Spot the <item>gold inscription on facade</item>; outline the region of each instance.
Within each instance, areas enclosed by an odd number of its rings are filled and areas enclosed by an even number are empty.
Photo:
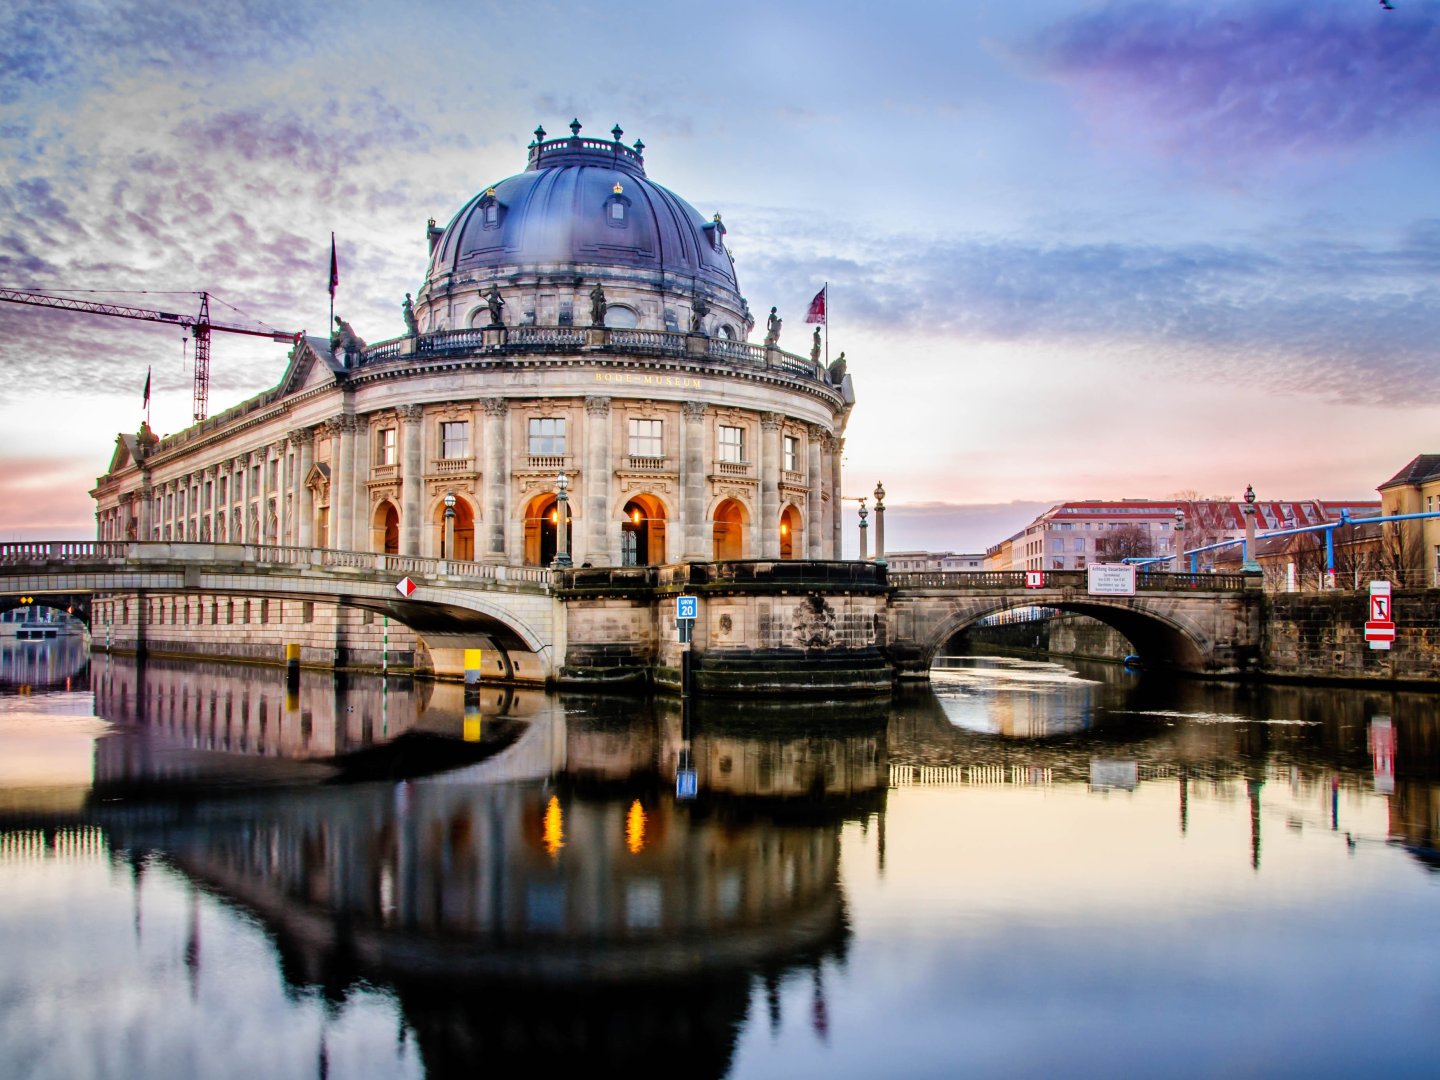
[[[597,382],[671,387],[685,389],[701,389],[703,384],[699,378],[676,376],[633,373],[596,372],[595,377]]]

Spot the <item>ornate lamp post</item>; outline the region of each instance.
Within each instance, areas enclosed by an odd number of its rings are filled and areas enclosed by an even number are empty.
[[[875,506],[875,558],[877,562],[883,562],[885,553],[884,538],[884,501],[885,491],[882,483],[878,482],[874,490]]]
[[[568,480],[565,472],[560,472],[557,477],[556,554],[552,563],[553,568],[569,568],[573,565],[569,551],[568,504]]]
[[[1173,573],[1184,573],[1188,571],[1184,561],[1184,531],[1186,527],[1186,520],[1183,508],[1177,506],[1174,518],[1174,547],[1175,557]]]
[[[864,562],[868,557],[867,519],[869,512],[865,504],[865,496],[859,498],[859,559]]]
[[[1260,567],[1255,557],[1254,543],[1255,539],[1256,495],[1252,485],[1247,484],[1242,511],[1245,518],[1245,538],[1242,569],[1247,572],[1258,571]]]
[[[454,560],[454,545],[455,511],[456,497],[453,491],[447,491],[444,497],[444,528],[443,557],[448,560]]]

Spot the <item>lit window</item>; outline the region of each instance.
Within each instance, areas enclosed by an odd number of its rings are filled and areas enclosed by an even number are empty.
[[[787,471],[794,472],[799,471],[799,440],[797,436],[785,435],[783,441],[783,457],[784,461],[783,468]]]
[[[722,462],[737,463],[742,463],[746,460],[744,453],[744,429],[740,427],[721,425],[718,430],[719,458]]]
[[[632,419],[628,421],[629,433],[629,454],[633,457],[663,457],[663,421],[656,419]]]
[[[397,428],[388,428],[378,431],[377,461],[378,465],[393,465],[397,463]]]
[[[529,455],[534,456],[557,456],[565,454],[566,418],[531,418],[528,425],[528,433]]]
[[[469,456],[469,421],[449,421],[440,423],[441,455],[442,459],[462,459]]]

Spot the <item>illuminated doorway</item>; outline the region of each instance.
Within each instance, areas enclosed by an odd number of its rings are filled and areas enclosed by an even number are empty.
[[[804,550],[803,523],[799,511],[792,505],[787,505],[781,515],[779,524],[780,542],[780,558],[789,560],[800,557]]]
[[[727,498],[716,507],[713,518],[713,558],[717,561],[740,559],[745,557],[744,537],[746,522],[746,514],[744,506],[736,500]]]
[[[389,554],[399,554],[399,514],[394,504],[387,500],[377,507],[372,522],[371,550]]]
[[[455,551],[453,555],[445,550],[445,508],[443,500],[437,505],[435,523],[437,529],[439,557],[445,559],[452,558],[457,561],[474,561],[474,541],[475,521],[474,510],[464,497],[457,495],[455,499],[454,512],[454,541]]]
[[[526,565],[549,566],[553,561],[557,552],[558,520],[558,503],[554,493],[544,493],[533,498],[526,507],[524,519],[524,549]],[[573,513],[568,519],[573,530]]]
[[[621,539],[621,565],[628,566],[649,565],[663,563],[666,558],[666,520],[664,507],[660,500],[647,494],[633,496],[624,506]]]

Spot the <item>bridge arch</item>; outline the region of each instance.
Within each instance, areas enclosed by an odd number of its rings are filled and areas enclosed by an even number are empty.
[[[916,674],[928,671],[946,643],[987,616],[1025,606],[1046,606],[1066,613],[1088,616],[1112,628],[1125,637],[1147,666],[1180,671],[1202,671],[1207,668],[1212,646],[1209,635],[1180,613],[1160,608],[1094,598],[974,597],[969,603],[955,604],[916,645],[917,655],[904,666]]]

